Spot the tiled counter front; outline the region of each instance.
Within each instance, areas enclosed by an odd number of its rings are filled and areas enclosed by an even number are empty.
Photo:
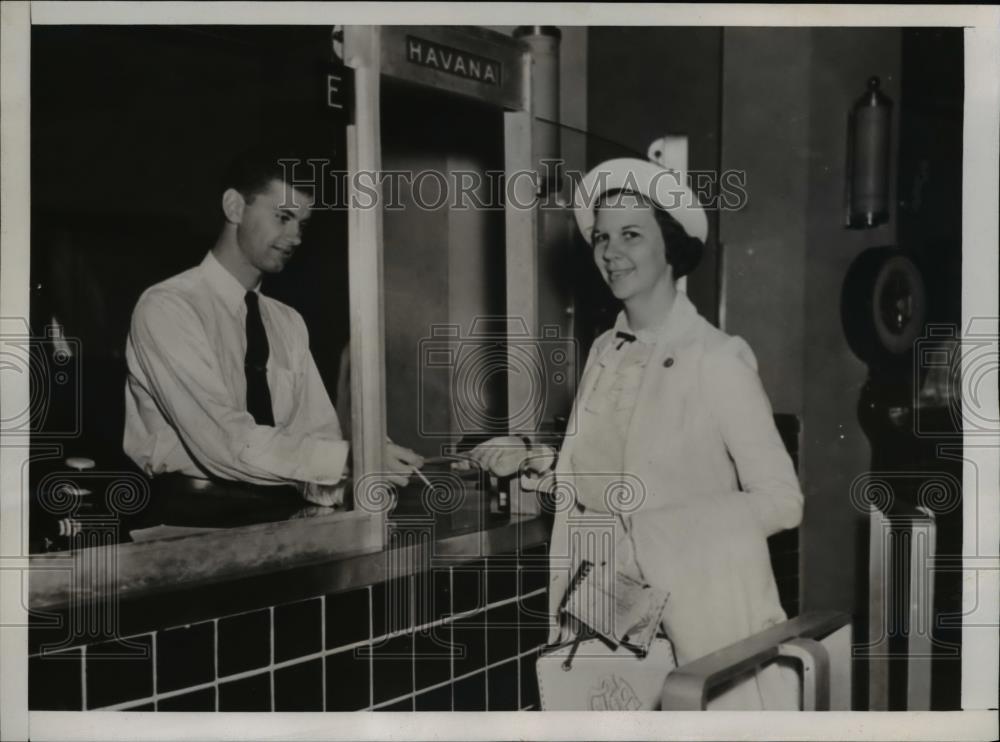
[[[34,710],[291,711],[408,710],[525,710],[538,708],[534,664],[538,649],[547,639],[546,545],[536,544],[521,550],[465,562],[456,561],[376,584],[201,620],[132,634],[111,642],[91,643],[50,653],[40,646],[57,638],[59,630],[34,628],[30,633],[29,707]]]

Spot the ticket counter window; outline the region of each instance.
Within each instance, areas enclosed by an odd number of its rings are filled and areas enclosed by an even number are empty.
[[[32,189],[30,330],[4,327],[5,337],[19,333],[34,339],[27,354],[33,403],[24,425],[31,428],[31,547],[34,551],[69,545],[66,535],[88,518],[103,513],[123,523],[138,515],[149,479],[123,451],[125,348],[132,310],[144,289],[201,263],[215,242],[223,225],[220,180],[233,156],[268,139],[324,159],[328,171],[346,171],[346,118],[323,106],[323,73],[331,58],[329,27],[170,27],[142,28],[37,26],[32,28]],[[349,343],[349,273],[347,261],[347,214],[343,208],[315,208],[300,246],[281,273],[265,277],[261,292],[290,306],[306,321],[311,351],[329,396],[336,404],[341,355]],[[257,500],[228,521],[213,517],[201,525],[227,527],[286,517],[305,501],[265,507]],[[107,510],[111,491],[122,501]],[[122,525],[118,539],[129,540],[129,527]]]

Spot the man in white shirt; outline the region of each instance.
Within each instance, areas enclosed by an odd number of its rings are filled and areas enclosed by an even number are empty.
[[[262,275],[281,271],[297,249],[314,202],[310,194],[288,184],[278,157],[252,151],[239,159],[228,174],[221,202],[225,221],[215,245],[199,265],[147,289],[134,310],[125,352],[128,364],[124,450],[150,477],[179,472],[196,483],[223,480],[266,486],[293,485],[308,501],[327,506],[342,503],[349,447],[309,349],[308,333],[302,317],[292,308],[259,292]],[[413,451],[388,443],[385,458],[389,481],[402,487],[423,459]]]

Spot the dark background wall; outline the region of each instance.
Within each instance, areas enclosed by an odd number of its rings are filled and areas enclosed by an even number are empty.
[[[124,375],[122,355],[131,310],[143,288],[199,262],[212,245],[221,226],[219,180],[234,153],[259,141],[287,142],[296,148],[343,163],[343,127],[322,111],[323,91],[319,65],[330,60],[328,27],[233,28],[199,27],[139,28],[34,26],[31,39],[32,321],[37,330],[55,313],[70,336],[81,339],[85,364],[84,449],[78,452],[108,462],[120,456]],[[347,340],[346,222],[344,212],[316,212],[305,242],[283,275],[265,280],[264,291],[298,308],[310,328],[313,351],[329,389],[334,390],[339,350]]]
[[[810,153],[809,119],[811,39],[810,29],[779,29],[729,28],[724,30],[722,146],[722,165],[746,173],[748,198],[745,208],[720,212],[719,234],[723,282],[721,324],[727,331],[743,336],[751,345],[758,359],[760,373],[775,409],[802,414],[804,378],[802,349],[805,329],[804,312],[793,309],[804,306],[807,251],[804,244]]]
[[[868,374],[865,366],[850,350],[840,322],[840,292],[848,266],[867,247],[896,243],[895,209],[888,223],[870,231],[851,231],[843,228],[847,115],[870,75],[879,74],[888,95],[898,101],[900,72],[900,31],[891,29],[730,29],[724,30],[724,167],[747,171],[749,201],[746,209],[722,215],[721,238],[724,244],[725,330],[745,337],[758,355],[762,379],[775,407],[801,416],[803,427],[801,476],[807,503],[801,534],[803,603],[806,608],[858,609],[856,568],[865,555],[855,527],[863,515],[848,502],[851,482],[870,467],[870,448],[857,417],[858,396]]]
[[[903,29],[902,40],[903,77],[899,112],[901,120],[898,192],[898,242],[912,252],[928,280],[928,322],[941,327],[950,327],[958,334],[966,330],[962,326],[962,257],[964,56],[963,29]],[[963,482],[962,441],[950,415],[941,410],[926,410],[949,423],[931,427],[944,435],[902,439],[907,450],[917,451],[917,468],[932,475],[950,475],[957,482]],[[941,649],[933,675],[932,700],[935,708],[959,708],[961,703],[961,660],[962,626],[938,625],[932,633]],[[938,555],[956,557],[963,552],[963,512],[974,507],[975,485],[971,485],[972,498],[947,512],[937,513]],[[942,614],[961,614],[963,574],[957,571],[939,571],[935,576],[935,611]],[[886,459],[897,454],[889,447]],[[960,654],[948,656],[950,650],[957,650]]]
[[[852,506],[849,496],[854,479],[870,469],[871,445],[859,424],[857,410],[860,393],[867,376],[867,367],[849,350],[840,319],[840,299],[843,280],[851,263],[865,248],[896,243],[897,213],[891,207],[889,222],[873,230],[851,231],[843,228],[847,111],[864,91],[867,78],[876,73],[884,82],[886,94],[898,101],[901,72],[900,31],[893,29],[813,29],[810,83],[810,154],[806,231],[802,245],[806,251],[805,301],[803,478],[808,507],[802,530],[804,603],[812,608],[849,607],[856,615],[861,609],[864,586],[859,579],[866,567],[862,528],[868,516]],[[898,142],[899,116],[894,116],[893,140]],[[896,156],[889,166],[895,172]]]
[[[647,149],[653,141],[667,135],[688,136],[688,166],[690,171],[718,171],[720,159],[721,75],[722,29],[716,28],[593,27],[589,31],[587,45],[587,166],[592,167],[609,158],[628,156],[646,158]],[[709,210],[710,233],[702,263],[688,278],[688,293],[701,312],[711,321],[717,321],[718,292],[717,285],[717,212]],[[600,291],[603,287],[588,284],[585,295],[592,304],[594,294],[605,297]],[[594,320],[603,324],[614,317],[613,311],[606,311]]]
[[[961,237],[964,74],[963,37],[961,29],[904,29],[902,36],[903,75],[899,115],[907,124],[900,131],[899,188],[898,201],[899,241],[916,252],[924,272],[937,278],[929,288],[931,321],[958,323],[961,319],[961,280],[962,250]]]

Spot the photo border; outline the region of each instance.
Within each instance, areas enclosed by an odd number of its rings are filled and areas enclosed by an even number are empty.
[[[988,317],[996,337],[998,254],[998,135],[1000,120],[1000,8],[986,6],[685,5],[373,3],[241,3],[237,17],[232,3],[8,3],[3,3],[2,46],[2,254],[0,260],[0,317],[27,316],[29,247],[29,24],[331,24],[427,23],[509,24],[511,20],[564,25],[815,26],[965,26],[965,83],[963,165],[963,327],[974,317]],[[490,713],[490,725],[473,723],[482,715],[455,712],[438,714],[191,714],[107,712],[27,712],[27,631],[9,628],[1,630],[3,665],[0,682],[4,739],[236,739],[272,737],[310,739],[482,739],[515,738],[682,739],[746,738],[749,729],[754,739],[986,739],[997,737],[997,711],[875,713],[669,712],[587,713]],[[981,520],[965,524],[963,558],[975,557],[985,566],[977,590],[964,591],[964,608],[997,619],[997,554],[966,551],[996,548],[1000,510],[997,506],[999,436],[966,438],[966,480],[978,468]],[[20,473],[27,450],[0,446],[2,513],[0,561],[0,626],[27,622],[19,598],[27,568],[27,556],[7,553],[8,545],[20,543],[22,492]],[[998,640],[996,625],[983,628],[963,627],[962,705],[967,708],[996,708]],[[3,409],[14,409],[28,399],[27,380],[3,387]],[[979,418],[996,419],[996,389],[980,400]]]

